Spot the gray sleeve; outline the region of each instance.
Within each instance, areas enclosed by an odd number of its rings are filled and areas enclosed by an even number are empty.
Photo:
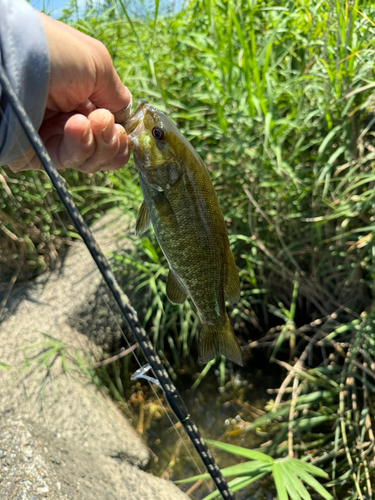
[[[43,120],[47,99],[50,66],[47,40],[42,24],[36,11],[24,0],[0,0],[0,62],[5,70],[12,86],[25,108],[37,131]],[[8,164],[19,157],[30,145],[0,86],[0,165]]]

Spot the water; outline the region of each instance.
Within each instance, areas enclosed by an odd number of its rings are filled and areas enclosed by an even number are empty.
[[[186,366],[176,371],[175,383],[187,406],[192,418],[199,428],[203,438],[234,444],[252,449],[259,447],[265,438],[254,432],[244,432],[240,429],[262,414],[262,410],[270,397],[266,390],[278,387],[280,378],[279,369],[272,365],[267,365],[260,355],[249,367],[226,371],[224,387],[220,387],[219,371],[212,370],[195,390],[190,390],[198,374]],[[173,426],[164,410],[159,406],[150,422],[150,427],[146,429],[147,425],[143,426],[143,434],[154,455],[146,469],[154,475],[175,481],[197,475],[205,471],[199,457],[183,431],[180,424],[176,422],[174,415],[169,415],[177,425]],[[273,498],[271,481],[266,478],[236,493],[237,500],[243,500]],[[190,498],[200,500],[212,491],[212,481],[203,481],[191,492],[194,482],[180,485],[181,489],[189,494]],[[155,399],[146,383],[138,381],[133,393],[141,392],[145,403],[143,415],[144,425],[150,417],[150,406]],[[210,447],[218,464],[221,469],[247,460]],[[135,425],[140,425],[138,419]],[[176,430],[182,435],[182,440]],[[165,407],[169,406],[163,401]]]

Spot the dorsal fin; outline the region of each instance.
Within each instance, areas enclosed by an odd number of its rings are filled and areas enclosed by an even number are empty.
[[[138,213],[136,221],[135,230],[135,234],[136,236],[141,235],[149,229],[150,225],[150,218],[148,209],[144,201],[143,201]]]

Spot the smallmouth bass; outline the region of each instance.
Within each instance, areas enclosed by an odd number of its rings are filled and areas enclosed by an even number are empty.
[[[166,292],[170,301],[175,304],[182,304],[189,295],[196,307],[201,324],[198,340],[199,361],[205,363],[211,360],[219,353],[236,363],[243,365],[241,350],[232,330],[225,308],[225,297],[232,302],[237,302],[240,295],[239,278],[233,255],[231,251],[222,213],[212,184],[205,166],[197,153],[166,115],[142,100],[137,108],[124,124],[130,138],[144,199],[137,217],[135,233],[141,236],[152,224],[158,242],[169,265],[169,273],[166,286]]]

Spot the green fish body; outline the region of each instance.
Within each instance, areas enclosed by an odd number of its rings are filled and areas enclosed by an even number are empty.
[[[139,175],[144,200],[138,215],[136,225],[136,234],[141,234],[147,230],[152,223],[158,242],[169,264],[169,272],[166,288],[167,296],[172,303],[182,304],[189,295],[196,307],[201,324],[201,329],[198,341],[199,361],[206,363],[219,353],[242,366],[242,353],[232,330],[225,308],[225,297],[233,302],[238,301],[240,294],[239,278],[233,255],[230,248],[223,217],[215,192],[207,171],[200,157],[165,114],[154,108],[144,100],[125,124],[131,139],[135,162]]]

